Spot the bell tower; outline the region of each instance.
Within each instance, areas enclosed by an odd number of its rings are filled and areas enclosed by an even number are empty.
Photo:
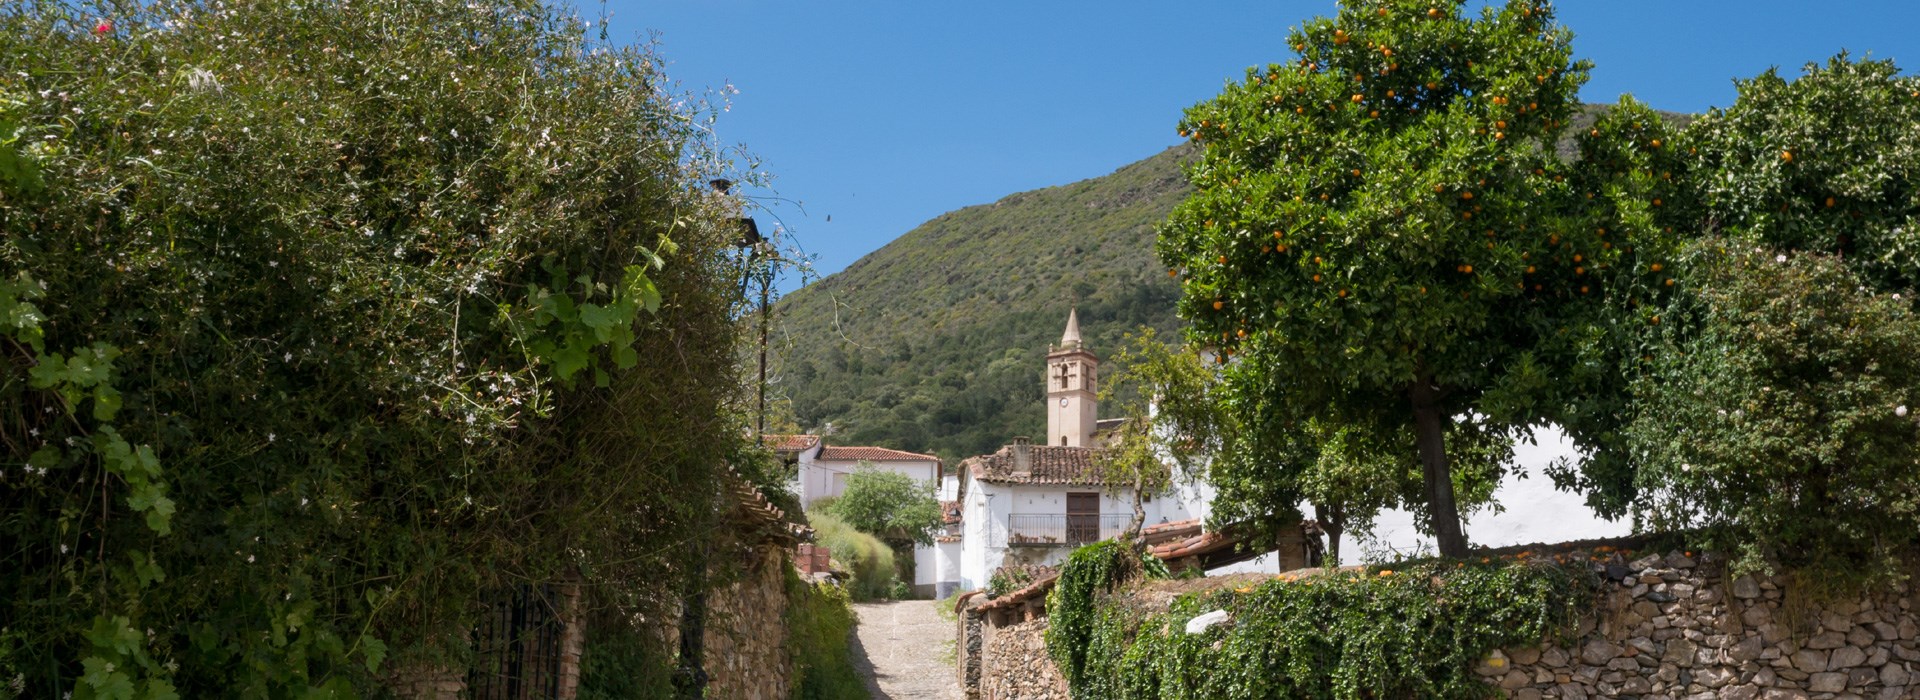
[[[1057,446],[1091,447],[1097,423],[1097,357],[1085,349],[1081,338],[1075,309],[1070,311],[1065,330],[1058,346],[1049,348],[1045,381],[1048,422],[1046,445]]]

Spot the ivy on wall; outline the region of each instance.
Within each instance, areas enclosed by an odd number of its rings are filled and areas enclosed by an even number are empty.
[[[1533,646],[1570,631],[1578,615],[1590,605],[1598,584],[1586,568],[1545,562],[1419,563],[1400,568],[1375,568],[1276,578],[1256,585],[1180,595],[1164,610],[1141,609],[1112,584],[1125,581],[1130,551],[1120,546],[1092,545],[1074,553],[1049,601],[1048,647],[1076,698],[1126,699],[1379,698],[1478,698],[1493,690],[1470,672],[1492,649]],[[1188,620],[1216,609],[1228,612],[1229,620],[1196,634],[1185,633]]]

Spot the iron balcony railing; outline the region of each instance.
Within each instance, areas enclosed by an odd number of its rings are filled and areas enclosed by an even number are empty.
[[[1048,546],[1085,544],[1115,537],[1121,533],[1130,519],[1130,514],[1100,514],[1078,515],[1056,514],[1009,514],[1007,545],[1014,546]]]

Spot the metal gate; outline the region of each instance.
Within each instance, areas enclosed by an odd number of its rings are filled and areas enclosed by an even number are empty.
[[[468,679],[469,697],[479,700],[555,700],[559,699],[564,625],[559,612],[559,599],[554,586],[522,584],[502,594],[475,631],[475,661]]]

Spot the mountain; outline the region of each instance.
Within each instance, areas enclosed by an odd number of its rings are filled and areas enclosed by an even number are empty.
[[[1057,342],[1070,308],[1077,305],[1084,339],[1095,353],[1107,354],[1120,346],[1123,333],[1146,324],[1168,332],[1180,324],[1172,313],[1178,290],[1152,255],[1155,227],[1189,191],[1179,167],[1197,154],[1190,146],[1178,146],[1103,177],[1011,195],[996,202],[957,210],[928,221],[840,272],[790,294],[779,303],[773,353],[779,378],[773,390],[791,401],[793,419],[810,431],[833,424],[837,444],[870,444],[938,454],[950,461],[995,450],[1015,435],[1039,435],[1045,428],[1042,409],[1044,356],[1049,343]]]
[[[1121,346],[1123,334],[1146,324],[1166,333],[1182,325],[1172,312],[1178,291],[1152,253],[1156,226],[1189,191],[1180,168],[1197,157],[1197,150],[1183,144],[1099,178],[1012,195],[991,204],[963,208],[928,221],[840,272],[794,292],[779,302],[772,341],[771,390],[787,419],[812,432],[833,426],[837,445],[869,444],[938,454],[949,462],[996,449],[1014,436],[1042,434],[1044,353],[1060,335],[1070,306],[1077,306],[1087,347],[1105,357]],[[1589,105],[1573,119],[1557,147],[1565,158],[1575,154],[1571,135],[1587,128],[1607,106]],[[1691,115],[1662,113],[1682,126]]]

